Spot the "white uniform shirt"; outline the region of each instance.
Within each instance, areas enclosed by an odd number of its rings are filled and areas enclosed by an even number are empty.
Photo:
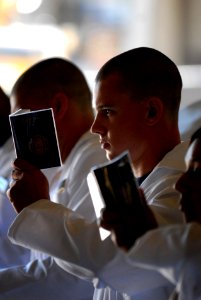
[[[92,283],[74,276],[60,268],[51,257],[35,250],[31,250],[31,257],[32,261],[27,265],[9,269],[0,270],[0,299],[40,300],[45,299],[49,300],[59,298],[60,300],[65,299],[91,300],[94,289]],[[71,209],[76,211],[91,221],[95,219],[95,214],[88,188],[86,177],[91,167],[98,163],[106,161],[105,151],[101,150],[97,136],[91,134],[87,131],[80,139],[72,150],[66,161],[61,168],[47,169],[43,171],[48,178],[51,188],[51,192],[52,200],[56,202],[62,203],[62,207],[67,206]],[[39,231],[43,231],[43,225],[41,224]],[[35,219],[34,223],[39,225],[39,222]],[[53,220],[52,225],[52,231],[55,225]],[[7,279],[9,275],[9,281]]]
[[[127,291],[131,296],[134,290],[143,291],[166,284],[167,280],[173,284],[175,290],[179,296],[179,300],[201,300],[201,228],[200,224],[194,223],[190,224],[185,224],[171,225],[152,230],[136,241],[135,245],[127,253],[119,251],[111,261],[100,270],[99,274],[99,278],[114,287],[118,286],[119,290]],[[121,280],[118,274],[119,270],[121,270]],[[170,299],[167,294],[166,299]],[[158,275],[154,272],[158,271]],[[147,248],[147,243],[150,246]]]
[[[0,149],[0,268],[4,268],[9,267],[16,265],[22,264],[29,261],[30,257],[30,250],[17,245],[13,245],[10,241],[7,236],[8,229],[13,221],[17,215],[12,205],[8,199],[6,194],[11,176],[11,164],[15,157],[15,153],[13,145],[12,137],[10,137]]]
[[[124,261],[129,269],[128,264],[131,269],[136,266],[150,270],[156,270],[176,286],[176,290],[179,295],[179,300],[201,300],[201,225],[196,223],[191,223],[183,225],[173,225],[151,231],[138,240],[134,247],[129,252]],[[144,246],[148,243],[150,244],[149,250],[145,255]]]
[[[118,279],[112,289],[108,286],[109,282],[99,276],[103,267],[117,255],[117,250],[114,246],[109,237],[102,243],[99,237],[99,231],[96,222],[88,222],[78,215],[68,209],[64,209],[61,205],[51,203],[47,200],[41,200],[26,208],[20,213],[11,227],[9,233],[11,240],[15,243],[47,252],[56,258],[55,261],[64,269],[86,279],[93,281],[97,289],[95,293],[94,299],[131,299],[126,295],[119,295],[114,289],[121,291],[118,285]],[[189,143],[182,143],[177,146],[170,152],[163,159],[142,184],[145,195],[157,218],[161,225],[176,222],[181,222],[182,216],[178,208],[179,193],[175,190],[173,185],[181,174],[185,169],[184,157]],[[154,286],[147,289],[144,285],[144,291],[133,288],[132,293],[135,299],[150,299],[158,300],[166,299],[174,287],[163,280],[159,287]],[[119,278],[119,282],[122,283],[121,269],[118,274],[113,274]],[[138,279],[143,287],[143,274],[139,274]],[[156,272],[152,275],[158,277],[158,273]],[[37,226],[34,224],[37,217]],[[149,245],[145,246],[148,252]],[[122,279],[126,281],[127,277]]]

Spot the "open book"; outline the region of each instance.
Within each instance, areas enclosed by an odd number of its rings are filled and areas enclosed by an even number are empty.
[[[60,153],[57,136],[53,112],[52,107],[47,109],[33,111],[27,110],[19,110],[14,113],[9,115],[10,122],[15,150],[17,158],[20,158],[26,160],[40,169],[44,169],[54,167],[61,166],[61,160]]]
[[[124,152],[112,160],[102,164],[93,167],[87,177],[87,180],[95,211],[97,218],[100,218],[100,213],[102,208],[106,207],[112,210],[113,207],[123,208],[124,206],[128,206],[132,209],[142,211],[142,205],[137,183],[132,169],[132,165],[129,153],[128,151],[124,151]],[[104,229],[100,227],[100,234],[102,239],[106,238]]]

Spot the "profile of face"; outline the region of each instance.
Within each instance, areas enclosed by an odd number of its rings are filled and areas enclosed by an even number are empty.
[[[129,150],[133,161],[139,157],[142,153],[143,149],[144,132],[143,129],[143,107],[141,102],[134,101],[126,90],[122,88],[118,74],[112,74],[107,76],[104,80],[99,81],[96,85],[95,90],[95,109],[96,115],[93,123],[91,129],[92,132],[98,134],[102,148],[106,151],[106,155],[108,159],[112,159],[125,150]]]
[[[185,216],[186,221],[189,222],[195,221],[201,223],[201,139],[195,139],[190,145],[186,154],[185,159],[187,170],[180,178],[177,182],[175,187],[181,194],[180,205],[181,203],[181,209]]]

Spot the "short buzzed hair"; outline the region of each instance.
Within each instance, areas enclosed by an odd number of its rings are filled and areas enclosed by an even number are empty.
[[[122,53],[112,58],[103,65],[96,76],[96,82],[103,80],[110,75],[116,73],[120,76],[120,87],[129,93],[134,100],[142,100],[147,97],[154,96],[159,97],[164,104],[167,110],[168,111],[177,118],[179,108],[181,99],[182,79],[176,64],[168,57],[156,49],[145,47],[139,47]]]
[[[63,58],[53,57],[38,62],[25,71],[19,78],[16,82],[12,89],[11,94],[16,93],[25,97],[31,94],[35,96],[35,100],[37,101],[37,97],[41,99],[45,96],[48,100],[50,96],[54,93],[60,92],[64,92],[70,99],[74,101],[82,108],[87,108],[91,107],[92,95],[89,87],[84,75],[78,67],[71,62]]]

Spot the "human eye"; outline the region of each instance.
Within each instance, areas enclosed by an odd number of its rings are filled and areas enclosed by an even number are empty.
[[[109,109],[104,109],[103,112],[105,116],[109,117],[111,114],[111,110]]]
[[[113,112],[112,108],[108,107],[102,107],[101,111],[104,116],[108,118],[108,117],[112,116]]]

